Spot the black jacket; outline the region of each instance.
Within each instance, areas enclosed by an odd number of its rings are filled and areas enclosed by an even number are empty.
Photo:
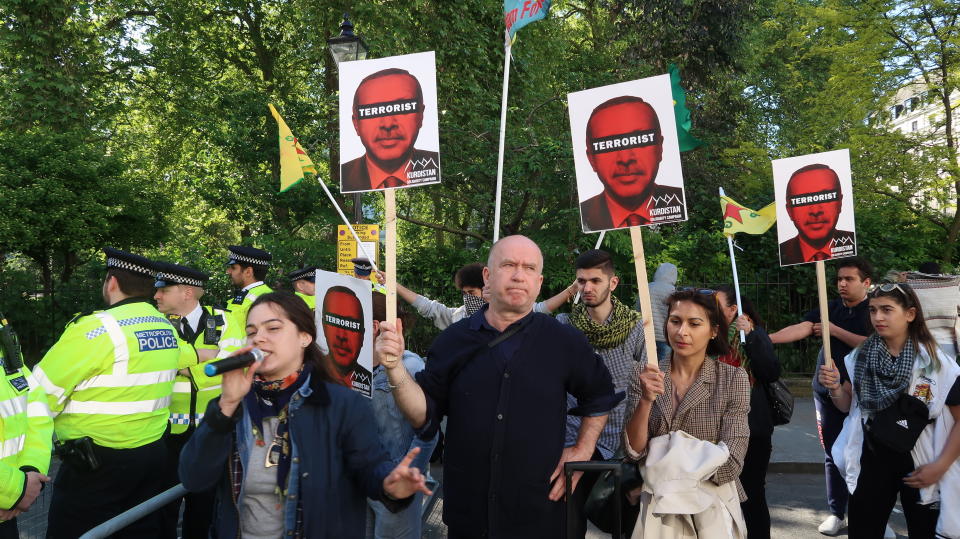
[[[750,405],[750,411],[748,415],[748,422],[751,437],[758,436],[771,436],[774,428],[767,396],[764,385],[777,380],[781,373],[781,366],[770,339],[763,328],[755,327],[746,337],[742,350],[747,357],[750,371],[754,379],[754,384],[751,390]]]
[[[486,305],[481,311],[448,327],[432,344],[425,367],[416,377],[427,398],[427,422],[417,434],[426,440],[433,436],[443,417],[447,416],[444,458],[444,519],[453,534],[467,534],[495,538],[554,539],[563,535],[564,503],[549,501],[550,478],[564,447],[567,413],[567,392],[577,397],[578,406],[569,413],[582,416],[607,414],[624,396],[615,392],[608,369],[581,332],[544,314],[532,313],[512,324],[520,330],[492,349],[486,345],[500,334],[485,322]]]

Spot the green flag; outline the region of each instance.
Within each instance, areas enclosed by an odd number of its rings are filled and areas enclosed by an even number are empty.
[[[683,152],[692,150],[704,144],[703,142],[693,137],[689,132],[691,125],[691,116],[689,111],[686,106],[686,99],[684,90],[680,85],[680,76],[679,71],[675,64],[670,64],[668,70],[670,77],[679,146],[679,150]]]

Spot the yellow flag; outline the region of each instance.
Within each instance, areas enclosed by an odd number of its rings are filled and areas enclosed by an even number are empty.
[[[272,104],[268,104],[271,113],[278,124],[279,132],[280,172],[280,193],[285,191],[303,179],[306,173],[317,175],[316,168],[287,125]]]
[[[724,218],[724,234],[731,236],[740,232],[756,235],[763,234],[776,222],[776,214],[775,203],[771,203],[758,211],[753,210],[739,204],[727,196],[721,196],[720,200]]]

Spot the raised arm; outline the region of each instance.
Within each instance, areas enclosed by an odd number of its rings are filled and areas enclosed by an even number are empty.
[[[831,337],[835,337],[843,342],[852,348],[856,348],[866,340],[867,336],[860,335],[841,328],[838,326],[831,322],[830,325],[830,333]],[[821,332],[817,331],[817,335],[819,336]]]
[[[573,299],[578,289],[576,281],[572,284],[557,294],[549,298],[543,302],[544,311],[537,311],[540,312],[550,313],[561,307],[565,303]]]
[[[427,408],[426,397],[422,389],[406,369],[402,361],[404,342],[402,335],[402,322],[398,319],[395,324],[386,321],[379,324],[380,334],[377,338],[375,349],[379,362],[385,367],[394,398],[398,407],[411,425],[416,429],[423,427],[427,420]]]
[[[418,294],[397,282],[397,292],[403,300],[410,304],[412,304],[416,301]]]
[[[850,381],[845,381],[841,383],[841,376],[839,371],[835,365],[821,365],[819,369],[818,377],[820,384],[828,389],[830,398],[834,406],[844,413],[849,413],[852,401],[852,387]]]
[[[782,344],[797,341],[812,335],[814,326],[813,322],[808,321],[804,321],[799,323],[786,327],[769,335],[770,340],[774,344]]]
[[[638,363],[634,374],[631,378],[627,394],[627,419],[624,431],[624,444],[626,455],[630,460],[638,460],[645,456],[649,437],[649,423],[652,408],[657,396],[664,394],[664,377],[658,366],[652,364]]]

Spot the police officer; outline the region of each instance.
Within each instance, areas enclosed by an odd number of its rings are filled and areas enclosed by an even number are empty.
[[[155,298],[159,310],[171,319],[178,331],[180,338],[191,345],[196,354],[181,354],[170,407],[170,434],[167,439],[170,453],[168,487],[176,484],[180,451],[200,422],[209,402],[220,394],[221,376],[209,377],[202,371],[206,364],[229,355],[244,345],[245,336],[243,331],[226,310],[200,305],[209,275],[190,267],[170,263],[156,262]],[[213,510],[214,492],[191,493],[186,496],[182,527],[183,538],[206,538],[208,534]],[[166,523],[168,533],[175,537],[180,505],[179,501],[171,504]]]
[[[373,270],[373,265],[368,258],[362,257],[357,257],[350,260],[354,266],[353,270],[355,279],[356,278],[370,281],[372,290],[385,294],[387,294],[387,289],[380,281],[379,275],[376,279],[371,279],[371,274]]]
[[[163,487],[167,452],[163,437],[168,427],[169,407],[181,346],[173,326],[151,303],[155,273],[152,262],[140,256],[106,247],[106,275],[102,289],[107,310],[76,317],[34,370],[34,375],[47,392],[57,440],[57,451],[63,462],[56,477],[48,518],[47,539],[75,538],[97,525],[158,494]],[[113,537],[157,537],[160,533],[161,514],[155,512],[125,528]]]
[[[315,278],[317,266],[306,266],[302,268],[289,273],[287,275],[293,284],[295,289],[295,294],[303,300],[312,311],[315,311],[316,302],[315,293]]]
[[[232,283],[238,290],[230,303],[229,308],[236,320],[245,328],[246,313],[254,301],[261,295],[272,292],[272,289],[263,282],[273,256],[268,252],[260,249],[244,246],[228,246],[229,255],[226,272],[230,277]]]
[[[53,427],[45,391],[24,365],[15,333],[0,313],[0,366],[3,372],[3,378],[0,382],[0,539],[18,539],[19,535],[15,516],[30,508],[49,479],[46,474],[49,468]]]

